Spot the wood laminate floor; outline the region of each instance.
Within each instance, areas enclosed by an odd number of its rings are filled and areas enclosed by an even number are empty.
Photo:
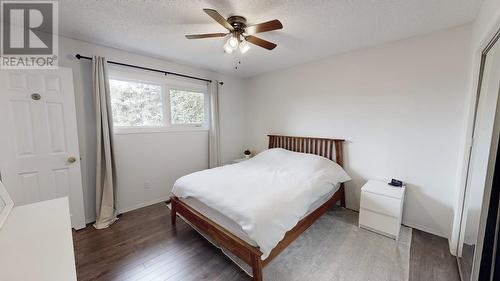
[[[471,245],[464,244],[463,246],[462,253],[462,257],[458,259],[457,260],[459,268],[459,272],[461,270],[462,280],[470,280],[471,278],[471,273],[473,265],[473,260],[474,256],[475,246]]]
[[[412,281],[428,280],[443,281],[456,281],[460,280],[456,258],[450,254],[449,247],[447,239],[430,234],[419,230],[413,229],[411,246],[410,251],[410,272],[409,280]]]
[[[170,212],[165,203],[160,203],[121,215],[119,220],[108,229],[96,231],[91,225],[84,229],[73,233],[78,280],[82,281],[93,280],[113,281],[118,280],[173,280],[177,281],[184,280],[190,281],[205,280],[251,280],[246,274],[232,263],[229,259],[180,219],[174,229],[170,224]],[[413,230],[410,264],[410,281],[442,281],[459,281],[457,265],[454,257],[449,254],[447,240],[442,238],[416,230]]]

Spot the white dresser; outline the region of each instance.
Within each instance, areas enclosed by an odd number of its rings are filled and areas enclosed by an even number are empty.
[[[0,281],[76,281],[76,273],[68,198],[60,198],[22,206],[14,207],[0,231]]]
[[[405,187],[393,187],[382,181],[370,180],[361,188],[361,196],[359,220],[359,227],[367,229],[390,237],[398,240],[400,230],[404,201]]]

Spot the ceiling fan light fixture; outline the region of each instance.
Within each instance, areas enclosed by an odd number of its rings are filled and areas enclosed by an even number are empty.
[[[239,49],[241,54],[243,54],[247,52],[250,48],[249,42],[248,44],[245,40],[241,40],[243,41],[239,44]]]
[[[229,54],[231,54],[234,50],[229,44],[229,39],[224,45],[223,47],[224,51],[225,52]]]
[[[234,50],[236,50],[237,49],[239,44],[239,39],[238,41],[237,35],[233,35],[228,39],[227,44]]]
[[[203,9],[204,12],[214,20],[225,28],[227,33],[190,34],[185,36],[188,39],[219,38],[226,38],[223,47],[225,52],[230,54],[236,51],[242,54],[246,53],[250,48],[249,43],[268,50],[272,50],[278,46],[275,43],[267,41],[253,35],[257,34],[281,29],[284,27],[278,19],[247,26],[247,21],[245,17],[237,15],[230,16],[227,19],[215,10],[213,9]]]

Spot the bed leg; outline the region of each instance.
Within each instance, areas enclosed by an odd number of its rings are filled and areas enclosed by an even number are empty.
[[[253,281],[261,281],[263,280],[262,271],[262,262],[260,256],[254,255],[252,265],[253,277]]]
[[[172,197],[171,202],[171,225],[175,226],[176,224],[176,199],[173,199]]]
[[[345,197],[345,193],[344,184],[342,183],[340,188],[342,191],[342,193],[340,203],[341,207],[345,208],[346,206]]]

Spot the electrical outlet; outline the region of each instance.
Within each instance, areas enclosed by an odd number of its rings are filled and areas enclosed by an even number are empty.
[[[151,189],[151,181],[147,180],[149,181],[145,181],[144,184],[144,189]]]

